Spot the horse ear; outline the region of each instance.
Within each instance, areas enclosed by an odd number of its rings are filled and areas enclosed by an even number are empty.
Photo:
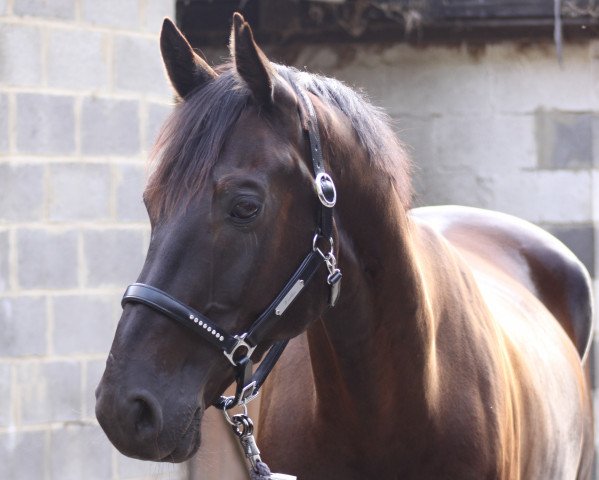
[[[233,22],[230,40],[230,51],[235,63],[236,69],[239,75],[245,82],[250,89],[255,100],[261,105],[273,104],[274,77],[274,70],[269,60],[254,40],[252,31],[248,23],[244,19],[242,15],[236,12],[233,16]]]
[[[213,69],[198,55],[194,52],[188,41],[170,19],[165,18],[161,32],[160,43],[161,51],[168,75],[175,90],[179,96],[183,99],[193,90],[197,87],[204,84],[213,79],[217,76]]]

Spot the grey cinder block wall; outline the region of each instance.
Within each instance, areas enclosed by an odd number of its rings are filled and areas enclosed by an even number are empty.
[[[111,446],[94,419],[95,391],[119,315],[119,299],[126,284],[136,279],[145,254],[149,230],[141,198],[146,172],[146,158],[158,128],[170,111],[172,96],[163,71],[157,39],[163,17],[174,15],[174,2],[161,0],[0,0],[0,478],[18,480],[187,479],[186,467],[142,462],[123,457]]]
[[[0,478],[31,480],[187,478],[186,468],[137,462],[121,456],[108,443],[94,419],[94,393],[119,315],[119,299],[125,285],[136,278],[147,247],[149,228],[140,198],[146,174],[145,163],[154,135],[171,108],[171,97],[159,59],[157,36],[163,16],[174,16],[174,2],[167,0],[0,0]],[[550,43],[522,45],[512,41],[473,50],[464,47],[352,46],[303,48],[295,59],[296,66],[331,75],[367,91],[373,101],[392,114],[400,137],[412,148],[418,205],[455,203],[492,208],[521,216],[552,230],[575,250],[592,272],[596,271],[597,237],[595,231],[599,213],[599,63],[599,42],[580,42],[565,47],[563,68],[559,67]],[[216,472],[218,449],[213,445],[207,453]]]

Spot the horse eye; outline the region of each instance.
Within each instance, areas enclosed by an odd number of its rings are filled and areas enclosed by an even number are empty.
[[[248,220],[253,218],[257,216],[260,210],[260,205],[252,200],[247,199],[239,202],[234,206],[230,213],[231,217],[242,220]]]

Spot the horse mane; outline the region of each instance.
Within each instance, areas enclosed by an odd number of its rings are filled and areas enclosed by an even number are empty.
[[[251,100],[250,92],[241,83],[233,65],[229,63],[218,67],[219,76],[188,96],[185,101],[178,104],[162,129],[150,157],[154,167],[144,194],[144,200],[151,215],[157,218],[173,212],[182,202],[190,199],[201,187],[217,161],[224,145],[235,123]],[[409,206],[411,195],[409,179],[409,162],[403,147],[390,126],[390,119],[384,111],[368,102],[364,96],[335,79],[298,70],[292,67],[273,64],[279,75],[291,84],[296,84],[317,96],[325,103],[337,108],[349,118],[360,141],[367,152],[371,166],[386,173],[392,180],[405,207]]]
[[[368,101],[363,92],[359,92],[349,87],[337,79],[303,71],[287,66],[275,65],[279,74],[291,84],[296,84],[317,96],[325,103],[336,108],[349,118],[353,128],[366,151],[371,166],[388,175],[395,186],[404,207],[408,208],[411,202],[412,192],[410,181],[410,164],[408,156],[404,147],[391,127],[392,120],[383,109],[374,105]]]

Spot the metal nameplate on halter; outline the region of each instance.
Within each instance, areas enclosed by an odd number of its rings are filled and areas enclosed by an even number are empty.
[[[296,297],[304,287],[304,280],[298,280],[284,297],[275,308],[275,313],[277,316],[281,316]]]
[[[270,480],[297,480],[297,477],[295,476],[284,474],[276,473],[272,473],[270,476]]]

